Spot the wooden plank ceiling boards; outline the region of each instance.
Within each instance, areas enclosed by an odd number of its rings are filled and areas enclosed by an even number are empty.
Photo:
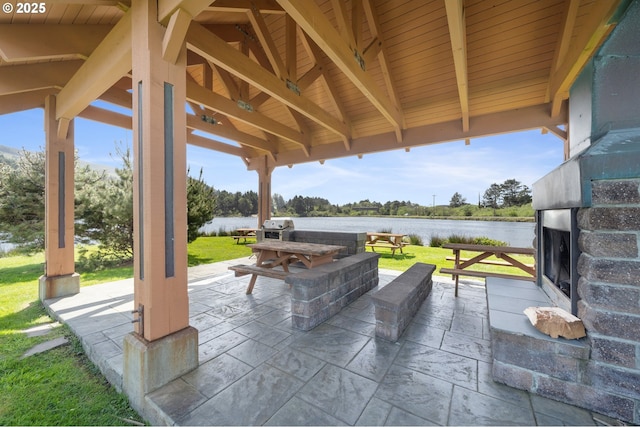
[[[251,170],[266,163],[272,167],[455,140],[464,140],[492,134],[539,128],[566,139],[567,101],[571,84],[613,26],[620,1],[574,0],[210,0],[159,0],[159,21],[167,28],[162,53],[169,62],[176,57],[184,39],[188,48],[187,85],[189,143],[241,157]],[[46,94],[58,94],[59,133],[65,132],[65,123],[77,116],[130,128],[131,118],[91,104],[98,99],[130,109],[131,28],[127,0],[72,1],[47,2],[45,12],[36,14],[3,13],[0,17],[0,115],[42,106]],[[210,138],[191,134],[197,130],[206,133]]]

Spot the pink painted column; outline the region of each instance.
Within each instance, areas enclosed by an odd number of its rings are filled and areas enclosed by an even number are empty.
[[[145,395],[198,366],[198,334],[196,329],[189,326],[189,302],[187,282],[186,130],[186,47],[183,42],[175,63],[163,60],[162,49],[166,28],[157,22],[157,2],[153,0],[134,0],[132,4],[132,67],[133,107],[134,188],[134,332],[124,337],[123,387],[135,408],[146,414]]]
[[[58,122],[56,118],[56,99],[54,95],[49,95],[45,101],[45,221],[45,273],[39,280],[39,296],[41,300],[74,294],[79,292],[79,275],[75,272],[74,249],[74,126],[73,120],[68,123],[68,127],[62,135],[58,135]]]

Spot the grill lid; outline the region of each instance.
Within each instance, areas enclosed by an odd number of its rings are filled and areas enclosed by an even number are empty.
[[[294,229],[294,224],[292,219],[288,218],[277,218],[273,219],[265,220],[262,226],[263,229],[281,230],[285,229],[292,230]]]

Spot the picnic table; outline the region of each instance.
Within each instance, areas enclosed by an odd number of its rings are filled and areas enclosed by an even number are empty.
[[[534,265],[522,263],[510,255],[528,255],[533,256],[536,251],[532,248],[467,244],[455,244],[451,243],[442,245],[443,248],[453,250],[453,257],[445,258],[450,261],[454,261],[454,268],[441,268],[440,273],[451,274],[455,281],[455,296],[458,297],[458,286],[459,276],[463,275],[475,277],[496,277],[510,279],[536,281],[536,273]],[[493,265],[511,267],[526,272],[527,276],[471,270],[466,269],[476,264]],[[471,258],[465,258],[461,257],[461,251],[479,252]],[[494,255],[499,260],[492,260],[486,259]]]
[[[237,265],[228,268],[235,271],[236,277],[248,274],[252,275],[251,279],[247,288],[246,294],[251,294],[258,275],[274,278],[283,279],[289,274],[289,265],[294,262],[301,262],[306,268],[313,268],[333,261],[333,257],[346,247],[342,246],[273,240],[267,240],[257,243],[248,245],[257,256],[256,265]],[[275,268],[280,266],[282,270]]]
[[[392,256],[395,256],[395,251],[399,249],[401,254],[403,252],[402,248],[408,243],[403,242],[403,238],[407,235],[401,234],[390,233],[380,232],[367,232],[367,239],[365,243],[365,247],[369,247],[375,252],[375,247],[382,248],[389,248],[392,252]]]
[[[247,238],[256,238],[256,234],[257,230],[256,228],[239,228],[235,230],[235,234],[231,237],[236,240],[236,244],[238,244],[240,239],[245,239],[243,240],[245,243]]]

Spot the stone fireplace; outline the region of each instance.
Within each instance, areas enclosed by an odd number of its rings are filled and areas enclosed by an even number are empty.
[[[490,283],[487,279],[491,322],[495,380],[547,397],[580,406],[631,423],[640,424],[640,68],[640,1],[631,1],[625,14],[595,57],[587,65],[571,88],[569,127],[569,159],[533,185],[533,204],[537,216],[536,239],[537,290],[549,304],[559,306],[576,315],[583,321],[588,336],[580,340],[554,339],[521,329],[516,331],[492,325],[494,320],[506,315],[499,311],[491,312]]]

